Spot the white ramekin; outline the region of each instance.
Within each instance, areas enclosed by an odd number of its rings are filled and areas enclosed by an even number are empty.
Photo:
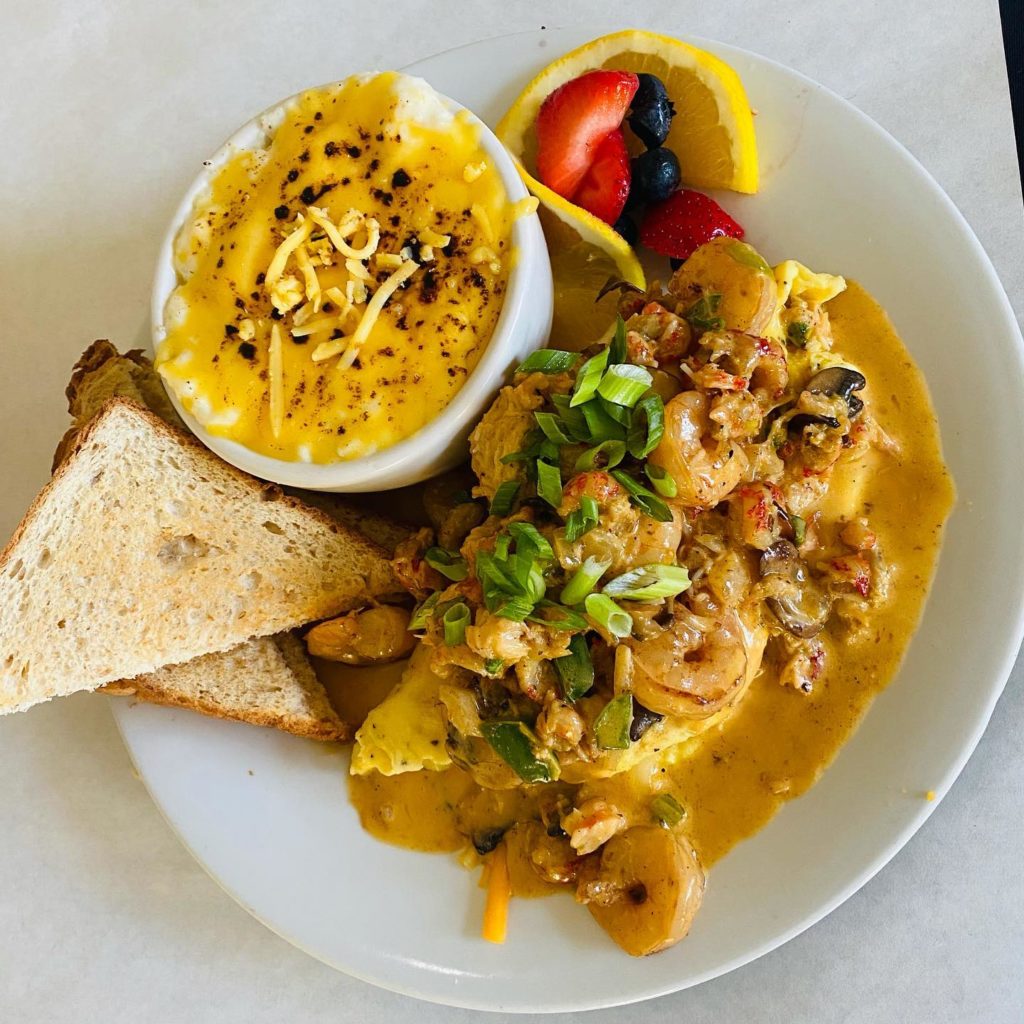
[[[512,246],[516,256],[510,272],[502,309],[490,340],[476,367],[448,406],[436,418],[409,438],[368,456],[337,463],[316,464],[272,458],[253,451],[232,440],[211,434],[184,408],[172,389],[164,384],[171,401],[192,433],[224,460],[257,477],[288,486],[330,492],[354,492],[387,490],[419,482],[458,464],[466,455],[466,438],[516,364],[545,343],[550,331],[553,306],[553,288],[548,253],[539,219],[535,213],[517,219],[512,228]],[[175,240],[182,226],[191,219],[196,200],[208,191],[211,179],[223,165],[240,151],[259,148],[282,121],[287,108],[301,93],[273,106],[241,127],[209,160],[183,197],[160,248],[151,303],[152,332],[154,351],[165,336],[165,305],[179,282],[174,263]],[[510,203],[529,195],[506,150],[490,129],[470,112],[470,118],[479,128],[480,142],[501,177]],[[465,109],[445,96],[440,97],[454,112]]]

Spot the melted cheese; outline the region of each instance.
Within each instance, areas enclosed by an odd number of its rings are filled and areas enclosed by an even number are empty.
[[[402,441],[436,417],[459,391],[489,341],[502,307],[510,262],[511,226],[521,207],[509,203],[500,176],[487,159],[476,128],[465,115],[453,114],[425,82],[392,73],[350,79],[333,88],[308,92],[292,103],[261,151],[236,153],[217,173],[176,242],[175,261],[181,279],[167,306],[167,335],[157,348],[157,368],[188,410],[202,418],[209,430],[268,456],[325,463],[358,456]],[[484,245],[494,256],[477,266],[469,256]],[[465,167],[481,168],[468,182]],[[272,343],[276,324],[281,344]]]

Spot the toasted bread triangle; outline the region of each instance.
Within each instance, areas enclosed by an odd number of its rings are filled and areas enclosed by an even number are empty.
[[[398,589],[383,550],[319,512],[222,462],[199,444],[133,401],[114,397],[86,427],[48,485],[40,493],[0,557],[0,713],[18,711],[51,698],[144,674],[341,612]]]

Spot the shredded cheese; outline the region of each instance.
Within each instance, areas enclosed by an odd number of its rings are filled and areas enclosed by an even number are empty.
[[[329,341],[321,342],[312,353],[311,359],[315,364],[332,358],[342,353],[349,342],[344,338]]]
[[[332,330],[339,326],[339,321],[337,317],[333,316],[329,316],[306,322],[301,325],[293,326],[290,330],[292,336],[298,338],[307,337],[328,330]]]
[[[497,255],[491,247],[487,246],[478,246],[469,253],[469,259],[470,263],[475,265],[486,262],[491,263],[497,260]]]
[[[284,408],[283,365],[282,336],[279,326],[276,322],[272,324],[269,351],[269,407],[271,426],[275,439],[279,437],[283,426]]]
[[[418,239],[421,244],[429,245],[438,248],[444,248],[451,242],[451,236],[447,234],[440,234],[429,228],[424,228],[418,231]]]
[[[284,271],[289,258],[296,249],[309,237],[311,226],[309,221],[302,219],[297,228],[290,233],[278,247],[265,274],[265,285],[268,290],[272,290],[277,283]]]
[[[353,278],[364,281],[373,281],[372,276],[361,260],[353,259],[349,258],[345,262],[346,269]]]
[[[402,284],[412,276],[420,266],[412,260],[406,262],[386,279],[378,288],[369,302],[351,339],[349,347],[339,361],[339,369],[347,369],[353,364],[363,343],[365,342],[388,300]]]
[[[295,251],[296,262],[303,276],[305,284],[305,293],[307,300],[313,304],[314,312],[319,310],[321,299],[321,289],[317,275],[305,245],[299,245]]]
[[[323,210],[316,207],[308,207],[309,218],[324,230],[335,249],[346,258],[359,260],[368,258],[373,255],[379,244],[380,236],[379,223],[373,218],[365,219],[365,224],[360,223],[363,216],[356,211],[349,211],[340,225],[335,225]],[[365,226],[367,234],[367,241],[361,249],[356,249],[346,241],[345,235],[354,233],[361,226]],[[352,214],[361,219],[356,220]]]
[[[471,216],[477,221],[484,236],[489,244],[493,244],[495,240],[494,230],[489,217],[484,208],[478,203],[471,204]]]
[[[463,173],[463,178],[466,183],[471,183],[477,180],[483,174],[487,167],[486,161],[481,161],[475,164],[470,163],[465,165]]]
[[[241,341],[251,341],[255,336],[255,326],[251,318],[244,318],[239,322],[238,329],[238,336]]]

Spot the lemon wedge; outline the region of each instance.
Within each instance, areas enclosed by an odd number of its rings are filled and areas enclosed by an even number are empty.
[[[536,141],[535,124],[542,101],[559,86],[588,71],[600,68],[653,74],[662,80],[677,112],[665,144],[679,159],[683,185],[703,189],[728,189],[749,194],[758,188],[758,161],[752,111],[740,78],[727,64],[710,53],[673,38],[641,30],[625,30],[596,39],[568,53],[546,67],[526,87],[497,126],[497,135],[532,176],[535,170]]]

